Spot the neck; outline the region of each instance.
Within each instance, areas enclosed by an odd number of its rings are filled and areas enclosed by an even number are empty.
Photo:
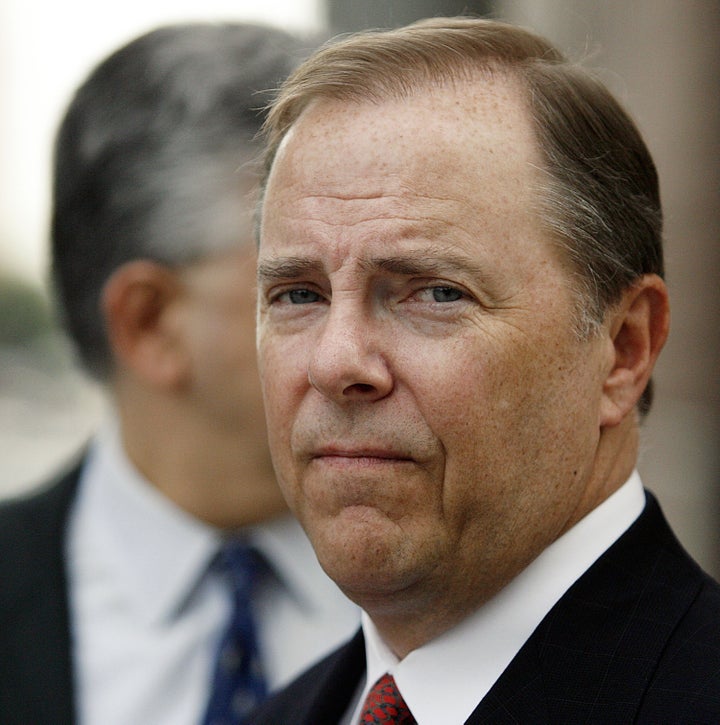
[[[287,507],[276,484],[265,440],[263,420],[230,426],[217,421],[196,417],[182,402],[165,398],[161,402],[151,396],[120,396],[116,398],[123,447],[129,459],[147,481],[192,516],[218,528],[231,529],[260,522],[284,513]]]

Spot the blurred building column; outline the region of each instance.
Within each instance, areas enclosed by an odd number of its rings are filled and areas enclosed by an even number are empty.
[[[425,17],[470,13],[476,15],[487,15],[493,7],[492,0],[471,0],[465,2],[458,0],[326,0],[329,26],[333,31],[340,32],[353,31],[370,28],[378,28],[397,27]]]
[[[592,0],[504,0],[496,3],[498,16],[536,29],[575,57],[589,56],[588,65],[603,69],[603,78],[636,118],[655,158],[660,175],[666,219],[666,258],[673,313],[671,336],[656,373],[656,402],[644,428],[641,472],[647,486],[657,492],[684,545],[716,576],[720,575],[720,115],[720,3],[703,0],[609,0],[599,3]]]

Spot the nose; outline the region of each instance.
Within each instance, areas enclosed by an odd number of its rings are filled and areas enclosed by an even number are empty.
[[[308,378],[311,385],[324,396],[340,404],[355,402],[371,402],[382,399],[390,393],[393,387],[393,377],[381,350],[380,337],[377,326],[369,314],[360,313],[357,309],[342,311],[332,306],[325,320],[320,337],[311,356],[308,368]]]

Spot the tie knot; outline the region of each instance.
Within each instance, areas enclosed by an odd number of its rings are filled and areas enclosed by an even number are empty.
[[[215,565],[216,569],[226,577],[230,584],[235,596],[250,601],[254,589],[264,571],[264,564],[260,555],[255,549],[242,540],[230,539],[224,542],[218,553]]]
[[[365,701],[359,725],[380,725],[385,724],[406,725],[415,725],[416,721],[410,712],[396,685],[394,678],[387,673],[378,680],[370,691]]]

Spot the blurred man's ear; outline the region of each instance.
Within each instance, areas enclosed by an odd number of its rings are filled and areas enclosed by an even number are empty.
[[[600,426],[615,426],[633,411],[651,376],[655,363],[668,335],[670,315],[667,288],[662,279],[655,274],[643,276],[623,294],[620,302],[610,311],[608,332],[612,351],[612,364],[604,382],[600,416]]]
[[[107,328],[109,342],[119,368],[125,368],[148,384],[168,388],[180,388],[190,379],[190,362],[184,347],[182,333],[175,310],[183,289],[178,276],[171,268],[146,260],[138,260],[123,265],[108,280],[103,291],[102,306]]]

